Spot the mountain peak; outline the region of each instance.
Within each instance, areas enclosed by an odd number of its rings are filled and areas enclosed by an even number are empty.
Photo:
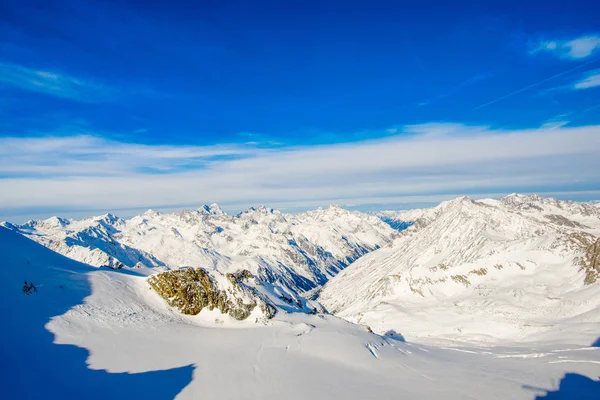
[[[63,227],[70,224],[70,220],[61,217],[55,216],[53,216],[43,221],[44,224],[47,225],[55,227]]]
[[[280,212],[264,205],[259,205],[255,207],[250,207],[249,209],[242,213],[242,214],[247,213],[252,213],[269,214],[273,214],[278,213]]]
[[[93,217],[92,219],[96,221],[101,221],[105,222],[109,224],[114,224],[119,222],[123,220],[111,213],[106,213],[106,214],[99,216]]]
[[[461,206],[471,204],[476,204],[476,203],[471,197],[467,196],[461,196],[454,199],[442,202],[437,208],[440,209],[446,209],[452,207]]]
[[[225,213],[220,207],[217,203],[213,203],[209,205],[204,205],[197,209],[201,212],[202,212],[214,215],[224,215]]]
[[[160,213],[152,209],[149,209],[142,214],[143,216],[152,217],[161,215]]]
[[[536,194],[530,195],[525,195],[516,193],[512,193],[512,194],[506,196],[500,199],[500,201],[507,202],[515,203],[532,202],[538,202],[544,199],[540,196]]]
[[[456,199],[455,200],[459,202],[467,202],[471,203],[475,201],[470,197],[465,195],[466,196],[461,196]]]

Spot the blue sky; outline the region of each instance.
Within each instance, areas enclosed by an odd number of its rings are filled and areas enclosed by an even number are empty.
[[[500,7],[489,2],[406,2],[226,1],[179,2],[7,1],[0,3],[0,186],[0,219],[18,220],[31,216],[109,211],[128,214],[144,208],[173,209],[216,201],[233,211],[259,202],[291,210],[337,203],[361,209],[395,208],[434,203],[453,195],[495,196],[513,192],[535,192],[580,200],[600,199],[600,180],[597,176],[600,129],[600,6],[591,1],[502,2]]]

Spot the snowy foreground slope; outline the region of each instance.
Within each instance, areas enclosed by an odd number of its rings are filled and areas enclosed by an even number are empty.
[[[350,321],[367,325],[380,334],[394,328],[411,340],[456,342],[521,343],[538,341],[589,344],[600,334],[600,216],[600,209],[596,205],[547,199],[536,196],[511,195],[499,200],[488,199],[477,201],[465,197],[442,203],[436,208],[397,213],[389,212],[384,216],[398,223],[406,222],[411,224],[392,245],[364,256],[329,282],[321,292],[319,300],[332,312]]]
[[[560,398],[595,399],[599,390],[597,378],[600,367],[600,348],[543,344],[526,347],[445,347],[403,342],[399,335],[380,336],[333,316],[279,312],[274,319],[257,324],[249,321],[239,322],[217,312],[203,311],[199,316],[185,316],[171,308],[148,287],[146,275],[155,271],[146,268],[117,270],[90,267],[60,255],[12,231],[0,227],[0,299],[3,306],[1,351],[3,366],[0,382],[1,398],[96,399],[168,398],[195,399],[424,399],[556,399]],[[24,281],[35,284],[37,292],[27,295],[21,291]]]

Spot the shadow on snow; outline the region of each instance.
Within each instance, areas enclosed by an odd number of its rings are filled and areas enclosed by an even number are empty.
[[[191,381],[194,367],[190,365],[172,369],[139,373],[110,373],[105,370],[91,370],[86,363],[89,354],[87,350],[71,345],[58,345],[53,343],[55,336],[44,327],[52,317],[61,315],[85,300],[92,293],[87,275],[96,269],[64,257],[16,233],[0,227],[0,301],[2,305],[3,328],[0,332],[0,345],[3,367],[0,382],[4,398],[46,398],[50,399],[79,398],[94,399],[173,398]],[[24,281],[33,282],[38,291],[27,296],[22,290]]]
[[[544,395],[540,395],[536,397],[536,400],[570,400],[574,399],[581,400],[595,400],[600,399],[600,381],[594,380],[579,374],[573,373],[567,373],[562,379],[557,390],[548,392]]]

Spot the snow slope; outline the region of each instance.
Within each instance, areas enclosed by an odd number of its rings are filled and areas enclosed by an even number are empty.
[[[3,326],[0,347],[4,367],[0,379],[2,398],[60,399],[69,398],[106,399],[159,398],[202,399],[329,399],[338,397],[352,399],[455,399],[558,398],[594,399],[599,387],[596,378],[600,361],[600,349],[589,347],[482,348],[476,346],[447,348],[407,343],[397,334],[381,336],[370,333],[364,328],[331,316],[281,312],[265,325],[233,320],[219,313],[203,313],[195,317],[185,316],[168,307],[147,285],[146,276],[152,269],[121,269],[93,268],[64,257],[12,231],[0,227],[0,297],[3,307]],[[35,283],[38,292],[26,296],[21,290],[24,280]]]
[[[443,203],[434,208],[417,212],[412,226],[402,232],[392,245],[373,252],[355,262],[327,284],[320,294],[319,300],[332,312],[351,321],[368,325],[378,333],[394,328],[410,339],[506,343],[538,340],[573,343],[590,343],[600,332],[600,281],[595,282],[594,270],[582,270],[582,260],[591,255],[598,270],[598,236],[600,232],[600,213],[595,205],[529,196],[512,195],[499,200],[490,199],[475,201],[465,197]]]
[[[161,214],[150,210],[129,220],[124,220],[110,214],[79,220],[71,220],[55,217],[43,221],[35,220],[22,225],[3,223],[5,227],[12,229],[70,258],[96,266],[140,266],[155,267],[161,270],[184,266],[201,267],[223,273],[246,269],[264,281],[274,284],[292,297],[320,286],[350,263],[362,255],[390,242],[397,233],[373,215],[348,211],[336,206],[300,214],[286,215],[263,206],[250,209],[236,216],[228,216],[215,204],[195,210],[169,214]]]

